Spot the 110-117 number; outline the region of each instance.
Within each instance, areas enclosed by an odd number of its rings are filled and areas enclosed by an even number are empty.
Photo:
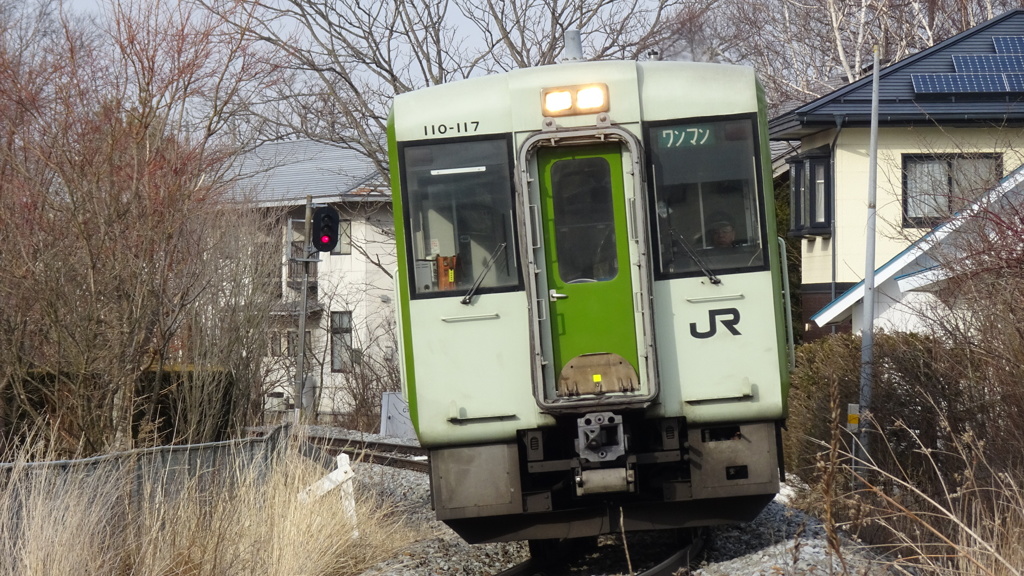
[[[431,136],[446,135],[451,133],[458,134],[464,134],[478,132],[480,121],[465,121],[463,122],[457,122],[453,124],[433,124],[424,126],[424,136]]]

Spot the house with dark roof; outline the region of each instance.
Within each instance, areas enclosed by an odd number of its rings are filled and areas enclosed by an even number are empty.
[[[343,418],[361,402],[357,397],[371,379],[375,401],[380,399],[381,363],[390,362],[397,350],[394,336],[392,271],[395,263],[390,187],[372,162],[355,149],[305,140],[288,140],[264,144],[242,157],[235,195],[274,215],[278,222],[279,238],[269,241],[270,249],[280,252],[279,301],[274,311],[274,327],[268,335],[269,388],[265,407],[287,418],[296,405],[299,321],[304,311],[304,374],[302,406],[319,421],[329,423],[332,417]],[[306,218],[307,198],[311,207],[331,206],[339,212],[338,244],[329,252],[306,253]]]
[[[876,269],[899,259],[908,249],[998,186],[1001,180],[1024,162],[1024,10],[1011,11],[879,70],[879,120],[877,170],[877,231],[874,264]],[[774,141],[799,141],[799,153],[788,157],[792,203],[789,235],[801,240],[803,313],[809,339],[835,329],[850,330],[853,316],[835,312],[851,299],[865,274],[872,76],[868,76],[769,121],[769,136]],[[884,304],[875,310],[897,314],[896,308]],[[911,291],[913,283],[905,280],[902,286]],[[893,296],[913,298],[909,293]]]

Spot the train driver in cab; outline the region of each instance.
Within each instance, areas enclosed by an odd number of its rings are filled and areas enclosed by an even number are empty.
[[[711,215],[707,229],[707,246],[713,248],[731,248],[740,244],[737,240],[735,226],[732,217],[728,214],[724,212],[717,212]]]

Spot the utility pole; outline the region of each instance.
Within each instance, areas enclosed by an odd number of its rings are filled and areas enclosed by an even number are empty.
[[[870,443],[870,418],[873,371],[873,338],[875,303],[875,259],[877,164],[879,88],[879,49],[876,45],[874,52],[869,150],[868,211],[862,330],[862,347],[860,389],[859,449],[855,450],[854,469],[861,478],[865,475]]]
[[[305,345],[305,326],[308,304],[308,289],[309,267],[311,261],[310,239],[312,208],[311,195],[307,195],[305,207],[305,223],[302,255],[303,275],[302,285],[300,293],[300,301],[297,340],[298,338],[296,366],[295,389],[294,395],[295,403],[294,421],[297,426],[301,423],[304,385],[305,381],[305,367],[304,363]]]
[[[340,238],[338,213],[333,207],[321,205],[314,210],[310,195],[306,195],[305,220],[303,247],[303,257],[295,259],[303,264],[303,277],[301,291],[301,301],[299,309],[299,339],[297,350],[295,385],[295,424],[301,424],[303,414],[303,399],[306,380],[304,356],[305,352],[305,323],[308,312],[308,287],[310,263],[320,261],[319,252],[331,252],[337,244]]]

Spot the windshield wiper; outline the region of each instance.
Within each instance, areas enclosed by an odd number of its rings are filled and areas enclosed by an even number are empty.
[[[713,285],[721,284],[721,280],[715,275],[681,234],[675,234],[684,250],[687,254],[697,265],[706,276]]]
[[[500,253],[504,250],[506,243],[502,242],[495,249],[486,263],[484,267],[478,275],[470,289],[460,302],[465,305],[469,305],[473,296],[481,285],[486,274],[492,267]]]

